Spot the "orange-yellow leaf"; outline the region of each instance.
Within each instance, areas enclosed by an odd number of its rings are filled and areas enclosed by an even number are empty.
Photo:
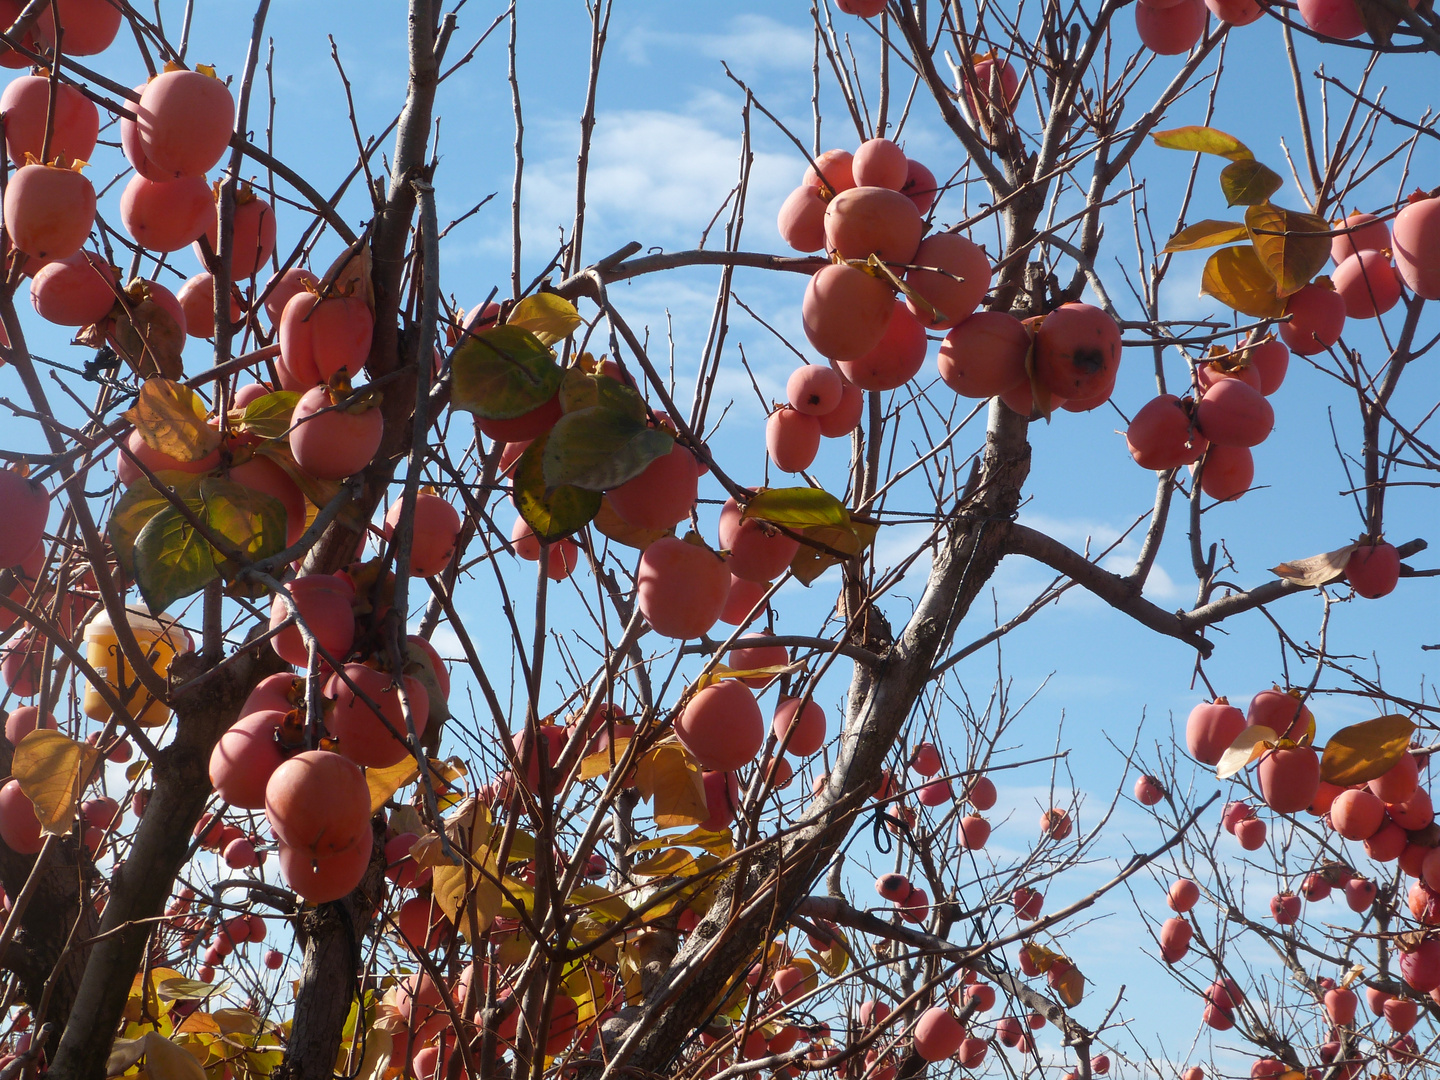
[[[73,826],[84,788],[91,778],[100,755],[93,746],[76,742],[55,730],[42,728],[31,732],[22,738],[14,753],[11,772],[32,804],[44,834],[65,835]]]
[[[1390,714],[1347,727],[1332,735],[1324,749],[1321,764],[1321,778],[1327,782],[1341,786],[1363,783],[1381,776],[1391,768],[1408,749],[1416,725],[1402,715]]]
[[[1257,318],[1276,318],[1284,313],[1285,302],[1276,292],[1275,283],[1251,245],[1221,248],[1210,256],[1202,273],[1201,294],[1211,296],[1232,309]]]

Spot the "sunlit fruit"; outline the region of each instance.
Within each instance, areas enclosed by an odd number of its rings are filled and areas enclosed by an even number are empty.
[[[1408,203],[1393,221],[1393,245],[1396,270],[1409,288],[1419,297],[1431,300],[1440,299],[1440,198],[1422,198]]]
[[[921,215],[927,214],[939,193],[937,180],[929,168],[914,159],[909,159],[906,179],[900,190],[913,202]]]
[[[977,815],[965,815],[959,821],[957,827],[957,840],[960,847],[969,850],[978,850],[983,849],[988,841],[992,828],[987,820]]]
[[[825,248],[847,259],[866,259],[873,254],[888,263],[908,264],[912,262],[920,245],[924,223],[914,203],[896,189],[876,186],[857,186],[836,195],[827,206],[825,214]]]
[[[115,40],[122,22],[123,13],[120,7],[109,0],[58,0],[54,10],[48,4],[42,7],[34,28],[39,41],[50,49],[56,44],[55,11],[60,14],[61,46],[64,53],[74,56],[86,56],[100,54]]]
[[[165,181],[155,181],[136,174],[127,184],[121,196],[120,207],[120,222],[140,246],[154,251],[171,252],[187,246],[204,233],[207,224],[214,215],[213,192],[202,176]]]
[[[327,751],[305,751],[290,758],[277,768],[267,784],[265,803],[266,816],[281,841],[309,857],[322,858],[350,851],[370,836],[370,794],[361,769],[346,757]]]
[[[1386,815],[1383,802],[1370,791],[1362,788],[1343,791],[1333,801],[1330,811],[1331,824],[1337,833],[1349,840],[1362,841],[1374,835],[1384,824]]]
[[[1359,546],[1346,561],[1345,575],[1357,595],[1369,599],[1379,598],[1390,593],[1398,583],[1400,564],[1399,552],[1392,544],[1382,543]]]
[[[18,745],[23,738],[38,727],[49,729],[55,729],[57,725],[53,715],[47,714],[42,724],[38,708],[34,706],[21,706],[11,710],[4,723],[4,736],[13,746]]]
[[[702,775],[709,818],[700,826],[709,831],[718,831],[728,828],[741,804],[741,796],[738,780],[734,772],[716,771],[705,771]]]
[[[1195,409],[1195,422],[1201,433],[1212,443],[1223,446],[1253,447],[1266,439],[1274,427],[1274,410],[1263,394],[1240,380],[1222,378],[1207,389]]]
[[[519,416],[505,419],[476,418],[476,426],[485,434],[496,441],[510,443],[533,439],[546,432],[557,422],[563,413],[558,390],[556,395],[541,405]]]
[[[216,77],[198,71],[176,70],[157,75],[148,82],[135,109],[141,145],[149,161],[161,171],[173,177],[201,177],[219,162],[227,147],[233,131],[234,101],[229,88]]]
[[[325,718],[326,729],[336,741],[336,750],[361,767],[387,768],[397,764],[411,753],[407,744],[407,727],[396,681],[392,674],[361,664],[352,663],[343,666],[344,678],[337,671],[325,685],[324,694],[335,703]],[[428,694],[419,680],[407,675],[403,677],[403,687],[417,739],[423,735],[427,725],[429,709]],[[378,713],[352,688],[352,683],[380,709]]]
[[[460,515],[451,504],[437,494],[421,491],[415,494],[410,561],[410,572],[421,577],[432,577],[441,573],[450,562],[461,527]],[[387,542],[392,541],[405,507],[404,498],[395,501],[387,512],[383,527],[383,535]]]
[[[1278,813],[1291,814],[1300,812],[1310,805],[1318,789],[1320,777],[1320,759],[1314,748],[1307,746],[1280,747],[1268,752],[1261,759],[1258,769],[1259,786],[1266,804]]]
[[[383,418],[379,408],[367,402],[335,409],[331,393],[325,386],[315,386],[304,393],[295,408],[289,439],[292,452],[301,469],[319,479],[339,480],[358,472],[373,460],[383,436]]]
[[[1136,780],[1133,793],[1137,801],[1143,805],[1150,806],[1158,804],[1165,797],[1165,792],[1160,782],[1155,776],[1143,775]]]
[[[1191,910],[1198,901],[1200,895],[1198,885],[1192,880],[1181,878],[1172,883],[1167,893],[1167,905],[1177,913],[1183,914]]]
[[[1200,482],[1201,489],[1205,494],[1218,501],[1225,501],[1236,498],[1248,491],[1252,485],[1254,477],[1254,465],[1252,452],[1248,447],[1210,445],[1205,454]]]
[[[0,468],[0,505],[5,508],[3,518],[0,522],[0,568],[14,567],[24,562],[42,540],[49,515],[50,495],[43,485],[10,468]]]
[[[945,1007],[932,1007],[924,1012],[916,1024],[912,1034],[914,1048],[917,1055],[927,1062],[939,1061],[954,1054],[958,1049],[965,1036],[965,1028]]]
[[[1186,725],[1186,743],[1191,755],[1203,764],[1214,766],[1246,726],[1245,714],[1221,697],[1212,702],[1203,702],[1191,710]]]
[[[1332,38],[1347,40],[1360,36],[1366,29],[1355,0],[1299,0],[1298,6],[1300,14],[1306,25],[1317,33]]]
[[[276,738],[285,716],[283,712],[267,710],[244,715],[221,736],[210,755],[208,771],[210,782],[222,799],[235,807],[254,810],[264,809],[266,786],[272,774],[284,760]]]
[[[237,194],[234,208],[231,253],[231,281],[241,281],[253,277],[270,257],[274,250],[276,237],[276,219],[272,206],[247,186],[242,186]],[[219,219],[218,203],[205,232],[210,249],[217,257],[219,253]],[[195,246],[197,258],[203,258],[197,241]]]
[[[777,228],[782,239],[796,251],[808,253],[822,249],[825,245],[824,223],[826,203],[818,187],[802,184],[791,192],[782,204],[777,216]]]
[[[798,757],[808,756],[817,752],[824,745],[826,733],[826,720],[823,708],[814,700],[807,700],[801,709],[801,698],[790,698],[781,702],[776,708],[772,722],[772,729],[777,739],[787,752]]]
[[[1289,322],[1278,323],[1278,331],[1283,342],[1295,353],[1301,355],[1314,355],[1332,346],[1339,340],[1344,328],[1346,311],[1344,299],[1334,290],[1312,283],[1288,297],[1285,313],[1290,316]],[[1340,0],[1349,4],[1353,0]]]
[[[1136,29],[1143,44],[1158,55],[1178,55],[1186,53],[1199,41],[1204,34],[1209,12],[1202,0],[1181,0],[1172,6],[1161,9],[1145,3],[1137,3],[1135,9]]]
[[[1344,302],[1347,318],[1374,318],[1390,310],[1399,301],[1401,293],[1400,280],[1387,254],[1379,251],[1365,251],[1349,257],[1336,268],[1332,276],[1332,284]]]
[[[1175,963],[1184,958],[1188,952],[1193,933],[1193,929],[1189,922],[1177,916],[1166,920],[1162,925],[1159,937],[1161,956],[1167,963]]]
[[[1162,394],[1151,400],[1136,413],[1126,430],[1126,443],[1132,457],[1141,467],[1157,471],[1167,471],[1197,461],[1208,445],[1208,440],[1196,428],[1190,403],[1170,394]]]
[[[784,645],[764,643],[763,635],[748,635],[738,638],[728,655],[727,666],[737,670],[756,670],[769,667],[785,667],[789,662],[789,653]],[[765,688],[775,680],[775,676],[763,675],[741,680],[748,686],[757,689]]]
[[[1021,887],[1014,890],[1011,896],[1011,901],[1017,917],[1023,920],[1032,921],[1039,918],[1042,909],[1044,896],[1036,890],[1026,887]]]
[[[662,636],[683,639],[703,636],[718,619],[728,594],[731,573],[725,561],[703,544],[692,544],[672,535],[654,541],[642,553],[637,574],[637,604],[651,627]]]
[[[1042,835],[1057,840],[1062,840],[1068,837],[1072,831],[1072,822],[1069,814],[1064,809],[1052,808],[1042,814],[1040,820],[1040,830]]]
[[[1313,721],[1313,716],[1299,691],[1286,691],[1277,687],[1258,692],[1252,699],[1247,709],[1246,720],[1248,726],[1262,725],[1269,728],[1283,738],[1297,740],[1308,731]]]
[[[852,167],[853,155],[848,151],[841,149],[832,149],[822,153],[815,158],[814,165],[807,167],[802,180],[803,185],[820,188],[824,184],[834,194],[855,187]]]
[[[801,413],[818,417],[831,412],[840,404],[843,392],[844,383],[837,371],[828,365],[806,364],[795,369],[788,378],[786,386],[786,396],[792,408]]]
[[[764,607],[758,613],[754,611],[769,587],[769,582],[755,582],[736,577],[732,574],[729,593],[720,617],[720,621],[736,626],[740,625],[750,618],[753,611],[756,615],[763,614]]]
[[[863,356],[853,360],[837,360],[837,367],[847,382],[862,390],[880,391],[898,388],[910,380],[923,366],[927,343],[924,329],[911,313],[906,303],[897,299],[893,305],[890,317],[881,340]]]
[[[906,301],[916,319],[929,330],[945,330],[959,325],[975,312],[989,288],[991,277],[990,263],[983,247],[956,233],[938,233],[923,240],[911,260],[918,268],[906,271],[905,282],[933,311],[907,297]]]
[[[729,550],[728,569],[735,577],[751,581],[768,583],[785,571],[798,551],[800,542],[780,532],[778,528],[754,518],[742,518],[742,512],[732,496],[722,507],[719,523],[719,539],[721,547]]]
[[[295,483],[284,469],[268,458],[257,455],[240,464],[230,466],[228,478],[244,486],[276,498],[285,509],[286,532],[285,541],[287,547],[297,542],[306,528],[306,500]]]
[[[362,298],[337,296],[324,299],[308,292],[300,292],[287,303],[279,323],[279,340],[283,362],[281,373],[288,389],[307,389],[343,371],[353,376],[361,371],[369,354],[374,328],[374,315]]]
[[[886,138],[872,138],[862,143],[855,152],[852,159],[852,174],[858,187],[875,186],[899,191],[904,185],[909,169],[908,159],[897,144]]]
[[[65,326],[88,326],[104,319],[116,302],[116,274],[104,258],[93,252],[83,250],[67,258],[49,263],[36,272],[30,286],[31,301],[38,314],[49,322]]]
[[[1012,64],[1006,59],[992,53],[975,56],[972,66],[972,77],[965,80],[964,92],[972,114],[979,116],[978,102],[983,99],[993,108],[1008,112],[1013,105],[1019,93],[1019,76]]]
[[[859,423],[865,407],[865,400],[863,390],[846,380],[843,386],[840,402],[832,411],[818,417],[822,437],[829,438],[843,437],[853,431]]]
[[[922,776],[930,777],[939,772],[942,766],[942,762],[938,749],[931,742],[924,742],[917,745],[912,753],[909,765],[910,769]]]
[[[1080,303],[1069,303],[1044,316],[1035,335],[1035,369],[1038,378],[1052,394],[1067,399],[1087,400],[1107,391],[1113,386],[1120,359],[1121,347],[1120,329],[1113,319],[1100,308]]]
[[[27,154],[36,161],[53,161],[59,156],[70,161],[91,161],[96,144],[99,126],[99,113],[93,102],[73,86],[63,82],[56,83],[54,109],[50,107],[51,80],[44,76],[24,75],[11,81],[0,96],[0,113],[4,117],[6,148],[12,163],[17,169],[27,163]],[[48,153],[43,152],[48,117],[52,117]]]
[[[704,769],[719,772],[728,772],[741,768],[754,760],[765,740],[765,727],[760,709],[751,690],[736,680],[727,680],[704,687],[688,701],[674,722],[677,736]]]
[[[64,259],[78,252],[86,241],[94,221],[96,200],[95,190],[88,179],[75,169],[39,164],[29,164],[17,169],[10,179],[4,195],[5,227],[16,247],[27,254],[43,260]]]
[[[319,279],[307,269],[300,267],[292,267],[276,278],[270,279],[261,291],[263,298],[262,305],[267,317],[273,326],[277,326],[290,299],[308,287],[318,289]]]
[[[368,867],[373,846],[373,838],[367,822],[364,830],[350,848],[333,856],[317,856],[308,850],[281,842],[278,851],[280,871],[289,887],[309,903],[318,904],[340,899],[353,891],[361,882]]]
[[[787,405],[771,412],[766,425],[766,450],[777,468],[786,472],[800,472],[810,467],[818,451],[821,436],[817,417],[797,411]]]
[[[1249,348],[1248,357],[1251,367],[1259,373],[1262,393],[1268,396],[1278,390],[1284,379],[1288,369],[1289,349],[1283,342],[1272,338],[1267,339]]]
[[[968,397],[985,398],[1006,392],[1026,380],[1025,358],[1030,346],[1030,336],[1023,323],[1009,313],[994,311],[977,311],[948,332],[938,351],[937,366],[942,380],[954,391]]]
[[[580,562],[578,545],[567,536],[551,543],[548,548],[546,575],[552,581],[562,581],[568,578]],[[517,517],[512,529],[511,541],[516,555],[528,561],[539,561],[542,545],[528,523],[521,517]]]
[[[802,320],[806,335],[812,346],[824,356],[836,361],[857,360],[878,346],[885,335],[895,304],[894,296],[888,284],[860,269],[842,263],[824,266],[809,279],[802,305]]]
[[[1234,26],[1244,26],[1254,22],[1260,18],[1264,10],[1256,0],[1205,0],[1207,8],[1219,19]]]
[[[355,628],[353,611],[354,591],[346,579],[333,575],[311,574],[293,579],[287,587],[301,618],[321,647],[338,661],[347,655],[354,640]],[[298,625],[291,625],[270,637],[272,647],[286,662],[302,668],[308,664],[308,648]],[[278,594],[272,604],[270,625],[273,630],[290,617],[290,599]]]
[[[1370,250],[1383,251],[1391,248],[1391,238],[1388,226],[1384,221],[1371,214],[1353,211],[1334,227],[1348,230],[1332,237],[1330,251],[1331,261],[1338,266],[1348,257],[1362,251]]]
[[[203,271],[186,280],[177,294],[177,298],[185,315],[185,330],[188,335],[201,338],[211,338],[215,337],[214,302],[214,278],[209,272]],[[231,287],[230,320],[232,324],[239,323],[245,314],[240,302],[239,290]]]
[[[1251,817],[1239,822],[1235,829],[1235,836],[1244,850],[1251,851],[1257,850],[1263,846],[1266,839],[1267,827],[1264,821],[1255,817]]]

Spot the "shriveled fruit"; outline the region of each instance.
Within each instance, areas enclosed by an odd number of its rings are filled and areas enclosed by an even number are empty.
[[[1245,727],[1245,715],[1222,697],[1213,702],[1202,703],[1193,708],[1186,723],[1186,741],[1190,754],[1205,765],[1215,765]]]
[[[287,587],[299,614],[320,646],[336,659],[341,660],[347,655],[354,640],[355,627],[353,610],[354,590],[346,579],[332,575],[311,574],[291,580]],[[288,663],[301,667],[308,664],[308,648],[298,625],[291,625],[270,637],[272,648]],[[272,631],[290,617],[290,600],[278,594],[273,601],[270,624]]]
[[[872,253],[887,263],[909,264],[913,262],[921,241],[924,223],[914,203],[897,190],[874,186],[857,186],[836,195],[828,204],[825,215],[825,246],[828,251],[836,252],[846,259],[867,259]]]
[[[1307,746],[1281,747],[1267,752],[1260,762],[1258,770],[1259,784],[1265,803],[1278,813],[1298,813],[1309,806],[1318,790],[1320,778],[1320,759],[1314,748]]]
[[[938,351],[937,364],[941,379],[954,391],[967,397],[984,398],[1004,393],[1026,380],[1025,358],[1030,346],[1030,336],[1023,323],[1007,312],[977,311],[948,332]]]
[[[28,155],[36,161],[54,161],[58,156],[73,161],[91,161],[96,144],[99,126],[98,110],[92,101],[72,85],[57,82],[53,111],[50,104],[51,82],[46,76],[24,75],[11,81],[0,96],[0,112],[4,118],[6,148],[12,164],[17,168],[26,165]],[[47,155],[43,153],[47,118],[51,117],[51,137]]]
[[[1200,39],[1204,33],[1209,14],[1203,0],[1181,0],[1172,6],[1162,9],[1143,3],[1137,4],[1135,10],[1136,29],[1143,44],[1158,55],[1179,55],[1188,52]]]
[[[334,409],[336,403],[327,387],[315,386],[304,393],[295,408],[289,439],[293,455],[301,469],[319,479],[339,480],[359,472],[374,458],[383,436],[383,416],[378,408],[368,402]]]
[[[798,551],[799,543],[772,526],[753,518],[742,518],[742,512],[732,496],[721,508],[718,533],[721,547],[729,550],[728,569],[735,577],[754,582],[769,582],[785,571]]]
[[[325,751],[305,751],[290,758],[276,769],[267,785],[265,803],[266,816],[279,839],[308,858],[320,859],[350,851],[358,846],[370,847],[362,842],[370,836],[370,795],[362,770],[343,755]]]
[[[1364,598],[1373,599],[1388,595],[1398,583],[1400,564],[1399,552],[1392,544],[1382,543],[1358,547],[1348,558],[1345,569],[1345,575],[1355,593]]]
[[[883,334],[878,343],[863,355],[853,360],[838,359],[836,363],[840,372],[849,383],[862,390],[881,391],[898,388],[910,380],[923,366],[927,343],[924,329],[914,317],[905,301],[895,300]]]
[[[672,535],[653,541],[642,554],[637,574],[637,604],[651,627],[662,636],[683,639],[703,636],[718,619],[728,596],[730,573],[725,562],[703,544],[691,544]]]
[[[284,760],[276,738],[286,714],[279,711],[268,710],[244,715],[221,736],[210,755],[208,772],[210,781],[220,797],[233,806],[245,809],[257,810],[265,808],[265,788],[272,774]]]
[[[323,693],[335,703],[325,719],[325,727],[335,739],[339,753],[362,767],[387,768],[397,764],[410,753],[406,740],[407,728],[394,675],[366,665],[351,663],[344,666],[345,680],[337,672],[327,683]],[[429,705],[428,694],[419,680],[407,675],[403,677],[403,687],[417,739],[423,736],[428,722]],[[379,707],[378,713],[351,688],[352,683]]]
[[[1403,280],[1417,296],[1431,300],[1440,299],[1440,198],[1427,198],[1409,202],[1399,213],[1393,223],[1393,246],[1396,269]]]
[[[76,170],[39,164],[29,164],[17,169],[10,179],[4,198],[5,227],[16,247],[30,256],[48,261],[67,258],[80,250],[88,236],[94,221],[96,201],[95,191],[89,180]]]
[[[700,690],[685,706],[675,721],[675,731],[680,740],[705,770],[727,773],[753,762],[765,740],[765,728],[760,710],[751,691],[741,683],[728,679]]]
[[[984,249],[966,237],[955,233],[938,233],[923,240],[911,260],[917,268],[906,272],[905,278],[912,291],[929,304],[929,308],[906,297],[913,315],[926,329],[941,330],[953,328],[972,316],[988,291],[991,279],[991,266]]]
[[[1068,303],[1045,315],[1035,335],[1035,367],[1037,376],[1052,394],[1067,399],[1087,400],[1107,392],[1113,386],[1120,359],[1121,343],[1119,325],[1103,309],[1082,303]]]
[[[891,289],[886,283],[855,267],[843,263],[824,266],[810,278],[802,304],[802,319],[807,338],[822,355],[836,361],[860,359],[876,347],[885,335],[895,303]]]
[[[1288,298],[1285,309],[1290,321],[1278,324],[1278,331],[1283,342],[1295,353],[1301,355],[1314,355],[1332,346],[1339,340],[1344,328],[1346,311],[1344,299],[1334,290],[1313,283],[1305,286]],[[1348,3],[1352,0],[1341,0]]]
[[[1332,283],[1343,301],[1347,318],[1374,318],[1390,310],[1399,301],[1401,294],[1400,280],[1387,254],[1379,251],[1365,251],[1349,257],[1336,268],[1332,276]]]
[[[1196,462],[1210,443],[1195,427],[1189,403],[1173,395],[1165,394],[1152,399],[1136,413],[1126,431],[1126,443],[1132,457],[1141,467],[1157,471],[1165,471]]]
[[[202,175],[158,182],[136,174],[128,183],[120,198],[120,222],[140,246],[154,251],[171,252],[186,247],[202,235],[215,212],[212,191]]]
[[[450,562],[461,527],[460,515],[451,504],[436,494],[420,491],[415,494],[410,563],[410,572],[422,577],[432,577],[441,573]],[[395,501],[387,512],[384,522],[383,533],[386,542],[392,541],[405,507],[404,498]]]
[[[148,159],[158,170],[172,177],[201,177],[219,162],[227,147],[233,131],[234,100],[227,86],[216,77],[197,71],[175,70],[158,75],[148,82],[135,109],[140,143]]]
[[[766,443],[769,456],[777,468],[786,472],[801,472],[811,465],[818,451],[821,437],[817,417],[797,411],[787,405],[771,413],[766,423]]]

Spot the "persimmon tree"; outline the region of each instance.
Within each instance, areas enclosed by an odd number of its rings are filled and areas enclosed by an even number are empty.
[[[1385,624],[1387,597],[1434,587],[1419,562],[1440,459],[1431,437],[1440,245],[1433,120],[1400,87],[1430,80],[1440,29],[1429,0],[982,5],[845,0],[780,11],[813,34],[812,132],[784,123],[805,110],[727,72],[741,123],[736,184],[692,249],[591,251],[591,159],[614,3],[575,6],[589,33],[573,211],[552,251],[521,250],[525,136],[516,44],[529,12],[417,0],[365,9],[407,39],[407,87],[388,127],[356,136],[354,165],[279,155],[255,132],[286,103],[266,73],[268,1],[258,3],[243,66],[219,72],[188,53],[203,7],[90,0],[2,2],[5,142],[0,585],[7,779],[0,789],[4,1076],[439,1077],[841,1075],[894,1080],[927,1072],[1200,1075],[1253,1059],[1252,1076],[1431,1068],[1440,989],[1440,838],[1427,789],[1434,688],[1400,689],[1330,640]],[[1088,592],[1192,666],[1195,707],[1174,737],[1115,743],[1128,778],[1096,816],[1060,774],[1076,732],[1038,749],[1001,649],[1071,591]],[[467,108],[450,77],[480,59],[515,103],[515,163],[508,233],[508,281],[442,278],[446,237],[489,201],[446,167],[436,127]],[[1104,486],[1149,471],[1131,566],[1018,519],[1038,477],[1103,435]],[[1127,931],[1182,988],[1188,1016],[1151,1019],[1113,970],[1083,971],[1065,948],[1090,911],[1129,890],[1137,909]],[[1299,112],[1253,147],[1228,132],[1218,95],[1258,76],[1226,60],[1231,41],[1262,33],[1281,43]],[[1312,470],[1267,478],[1255,458],[1300,373],[1327,399],[1344,494]],[[711,267],[717,292],[697,356],[668,359],[622,286]],[[1334,544],[1271,568],[1237,561],[1226,540],[1275,523],[1265,484],[1303,485]],[[1211,677],[1226,649],[1279,648],[1275,685],[1227,697]],[[797,363],[772,402],[736,338],[740,321]],[[1054,578],[1010,611],[984,601],[1004,563],[1039,563]],[[987,815],[1014,777],[1051,783],[1037,828]],[[1196,599],[1177,611],[1153,598],[1161,549],[1189,554]],[[760,142],[791,157],[797,187],[769,205],[751,194]],[[1230,1035],[1168,1057],[1121,1018],[1137,1009],[1148,1025]],[[68,328],[76,359],[41,357],[27,345],[45,323]],[[743,302],[737,282],[780,298],[790,314],[775,326]],[[1154,837],[1112,827],[1121,798],[1150,809]],[[1173,314],[1175,276],[1199,278],[1206,311]],[[141,65],[117,78],[104,55],[118,37],[135,40]],[[1373,705],[1375,720],[1329,724],[1325,702]],[[1305,68],[1330,56],[1365,64],[1350,81]],[[1100,883],[1064,891],[1096,859],[1114,863]],[[905,133],[924,127],[943,150],[909,151]],[[481,203],[442,228],[442,207]]]

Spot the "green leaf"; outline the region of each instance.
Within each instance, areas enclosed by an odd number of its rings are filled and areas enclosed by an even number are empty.
[[[1163,250],[1167,253],[1202,249],[1246,240],[1250,234],[1243,223],[1222,221],[1213,219],[1205,219],[1183,229],[1168,241]]]
[[[253,400],[245,406],[240,421],[241,428],[263,439],[275,439],[283,437],[291,426],[294,409],[301,395],[293,391],[278,391]]]
[[[556,363],[553,352],[528,330],[508,325],[493,328],[471,336],[457,349],[452,360],[452,405],[486,419],[508,419],[523,415],[542,405],[555,395],[561,386],[562,372]]]
[[[1221,190],[1230,206],[1243,205],[1248,206],[1264,203],[1283,186],[1283,178],[1263,164],[1250,158],[1232,162],[1223,169],[1220,175]]]
[[[1253,155],[1247,147],[1233,136],[1214,128],[1199,126],[1188,126],[1165,131],[1152,133],[1152,138],[1159,147],[1217,155],[1236,161],[1251,159]]]
[[[1285,302],[1276,294],[1274,282],[1251,245],[1222,248],[1210,256],[1202,275],[1201,295],[1210,295],[1232,309],[1257,318],[1276,318],[1284,313]]]
[[[638,420],[645,421],[647,414],[644,400],[634,388],[598,370],[590,371],[581,366],[573,366],[565,370],[560,391],[561,406],[565,413],[577,412],[590,407],[601,406]]]
[[[1278,295],[1283,298],[1306,286],[1326,265],[1330,252],[1329,223],[1316,215],[1294,212],[1267,203],[1248,207],[1245,218],[1259,262],[1275,283]]]
[[[146,523],[160,510],[169,505],[168,499],[143,477],[127,489],[117,502],[107,523],[107,531],[121,567],[129,577],[135,577],[133,553],[136,538]],[[184,497],[198,493],[199,477],[193,474],[166,471],[156,476]]]
[[[600,507],[602,493],[567,485],[551,488],[546,482],[544,474],[544,456],[549,437],[548,433],[537,438],[520,457],[514,473],[513,498],[521,515],[542,542],[551,542],[570,535],[594,518]]]
[[[283,504],[274,496],[221,477],[207,477],[202,481],[201,490],[207,513],[207,523],[216,535],[228,541],[243,555],[251,561],[264,559],[284,549],[287,532],[286,510]]]
[[[149,520],[136,538],[134,556],[137,586],[148,607],[155,613],[163,611],[174,601],[199,591],[220,576],[210,544],[199,536],[177,508],[167,505]]]
[[[618,486],[642,472],[650,463],[670,453],[676,440],[668,432],[648,426],[642,421],[601,405],[565,414],[549,432],[543,459],[543,471],[547,487],[556,488],[568,484],[591,491],[604,491]]]
[[[1391,714],[1343,728],[1329,739],[1324,749],[1321,764],[1321,779],[1341,787],[1368,782],[1384,774],[1408,751],[1410,741],[1416,729],[1414,724],[1403,715]]]
[[[541,343],[549,345],[568,337],[582,324],[582,320],[573,304],[557,294],[541,292],[524,298],[518,302],[509,314],[506,325],[530,331]]]
[[[840,500],[821,489],[804,487],[764,490],[755,495],[745,507],[742,518],[751,518],[798,530],[817,525],[846,526],[850,520],[848,511]]]

